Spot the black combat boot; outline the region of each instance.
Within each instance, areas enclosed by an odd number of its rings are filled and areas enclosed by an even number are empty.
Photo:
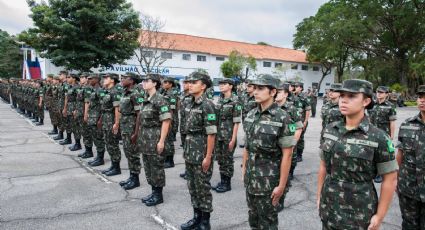
[[[92,147],[85,146],[85,151],[82,153],[77,156],[84,159],[93,157]]]
[[[88,165],[93,166],[91,167],[99,166],[104,164],[104,152],[98,152],[96,158],[93,160],[89,162],[88,161]]]
[[[215,189],[217,193],[223,193],[231,190],[231,177],[229,177],[225,175],[223,175],[223,180],[221,186],[217,187],[215,188],[217,189]]]
[[[69,147],[70,151],[76,151],[82,149],[80,141],[80,139],[76,139],[75,142],[75,144],[74,145]]]
[[[220,178],[221,178],[220,182],[218,182],[216,186],[215,186],[210,187],[214,190],[215,190],[220,187],[221,187],[224,182],[224,174],[220,173]]]
[[[150,200],[153,196],[154,187],[152,185],[152,193],[145,197],[144,197],[141,199],[142,203],[146,203],[146,201]]]
[[[44,119],[39,118],[39,121],[34,125],[39,126],[44,125]]]
[[[187,179],[186,175],[186,171],[182,173],[181,172],[180,177],[181,177],[186,180]]]
[[[110,170],[109,170],[104,173],[102,172],[105,176],[112,176],[121,174],[120,163],[121,162],[112,162],[112,164]]]
[[[210,213],[208,212],[202,212],[201,220],[197,228],[197,230],[209,230],[211,229],[210,222]]]
[[[197,228],[200,222],[201,222],[202,212],[200,209],[194,208],[194,217],[192,219],[185,223],[180,226],[182,230],[191,230]]]
[[[130,190],[140,186],[139,178],[139,174],[131,173],[130,174],[130,181],[122,186],[122,188],[126,190]]]
[[[130,182],[131,178],[129,175],[129,178],[125,179],[127,180],[121,181],[120,180],[119,185],[122,186],[123,186],[129,182]]]
[[[58,135],[53,138],[53,140],[62,140],[64,138],[63,131],[60,131]]]
[[[68,133],[67,131],[67,135],[66,139],[63,140],[58,143],[61,145],[67,145],[72,143],[71,137],[71,133]]]
[[[52,130],[52,131],[49,132],[48,135],[53,135],[58,134],[58,131],[57,126],[54,126]]]
[[[163,195],[162,193],[163,187],[152,187],[154,188],[152,197],[148,200],[145,203],[146,206],[155,206],[159,204],[163,203]]]
[[[173,168],[175,166],[173,156],[166,156],[164,164],[164,168]]]

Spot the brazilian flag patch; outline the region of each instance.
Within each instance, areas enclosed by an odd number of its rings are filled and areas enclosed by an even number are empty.
[[[391,140],[389,139],[387,139],[387,144],[388,152],[391,153],[395,152],[395,148]]]
[[[239,111],[242,110],[242,106],[240,105],[239,105],[235,108]]]
[[[144,102],[144,98],[137,98],[137,102],[139,103],[143,103]]]
[[[162,106],[161,108],[161,112],[165,112],[169,111],[168,106]]]
[[[291,133],[295,133],[296,129],[296,124],[289,124],[288,127]]]
[[[208,114],[207,116],[207,120],[210,121],[215,121],[216,119],[216,114]]]
[[[100,93],[100,97],[106,96],[105,95],[105,93]]]
[[[173,98],[169,101],[172,103],[175,103],[176,101],[177,100]]]

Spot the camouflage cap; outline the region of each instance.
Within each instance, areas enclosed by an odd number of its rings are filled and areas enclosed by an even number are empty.
[[[100,79],[100,78],[99,74],[93,73],[89,75],[88,78],[89,79],[91,79],[95,78]]]
[[[140,83],[141,81],[141,77],[139,75],[132,72],[127,72],[121,76],[123,77],[121,78],[131,78],[135,83],[136,84]]]
[[[112,73],[106,73],[101,75],[102,78],[106,78],[108,77],[112,79],[116,82],[119,82],[120,81],[119,76],[118,74]]]
[[[263,74],[265,75],[260,75],[257,79],[253,81],[253,84],[256,85],[269,86],[273,88],[278,88],[280,84],[280,80],[272,76],[273,75]]]
[[[77,80],[78,82],[80,78],[80,76],[76,74],[70,74],[69,76]]]
[[[173,77],[167,76],[168,77],[164,77],[163,82],[169,82],[173,84],[174,87],[176,84],[175,79]]]
[[[334,91],[341,92],[361,93],[363,93],[369,97],[372,97],[373,95],[373,86],[371,82],[365,80],[357,79],[352,79],[348,80],[345,80],[342,85],[342,88]]]
[[[53,76],[53,80],[60,80],[60,77],[58,75],[54,75],[56,76]]]
[[[282,82],[278,85],[280,86],[276,89],[282,90],[286,89],[289,90],[289,88],[290,84],[287,82]]]
[[[54,76],[54,74],[49,74],[48,73],[47,78],[53,78]]]
[[[385,86],[378,86],[376,90],[378,92],[380,92],[389,93],[390,91],[389,87]]]
[[[299,86],[304,87],[304,83],[302,82],[295,82],[294,81],[293,86],[298,87]]]
[[[218,80],[219,85],[220,84],[225,83],[227,83],[231,85],[235,85],[235,81],[233,79],[227,78],[222,78]]]
[[[338,90],[342,88],[342,84],[340,83],[333,83],[335,84],[331,84],[330,90],[336,91],[337,90]]]
[[[420,85],[417,90],[416,93],[417,94],[425,94],[425,85]]]
[[[150,73],[146,75],[141,79],[144,80],[149,80],[149,79],[156,82],[161,83],[161,80],[162,76],[158,74],[152,74]]]
[[[185,76],[183,80],[183,82],[189,82],[189,76]]]
[[[247,85],[252,85],[253,80],[249,79],[245,79],[247,80],[245,81]]]
[[[85,72],[84,72],[80,74],[80,78],[87,78],[89,75],[89,73]]]
[[[207,84],[207,88],[210,88],[212,86],[212,82],[210,76],[204,73],[203,73],[196,71],[194,72],[192,72],[189,76],[189,81],[195,81],[199,80],[203,82],[206,86]]]

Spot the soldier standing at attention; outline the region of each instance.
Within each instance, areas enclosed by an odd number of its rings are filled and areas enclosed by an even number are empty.
[[[303,92],[304,86],[302,82],[295,82],[294,103],[295,106],[299,111],[301,115],[303,124],[303,130],[301,134],[301,136],[298,142],[297,143],[296,150],[297,158],[297,162],[301,162],[303,160],[302,156],[305,144],[304,137],[306,130],[308,126],[308,121],[310,116],[311,106],[309,100]]]
[[[157,74],[147,74],[143,81],[143,87],[145,91],[145,97],[141,105],[141,109],[137,117],[136,130],[138,130],[138,136],[135,136],[131,139],[137,139],[139,146],[139,150],[142,154],[146,178],[148,183],[152,188],[152,194],[142,198],[142,202],[147,206],[154,206],[163,203],[163,187],[165,187],[164,154],[165,141],[171,127],[171,121],[172,117],[167,100],[158,92],[161,86],[161,76]]]
[[[103,165],[104,163],[105,142],[103,133],[101,127],[98,127],[98,122],[101,117],[101,107],[100,102],[102,94],[104,94],[103,90],[100,86],[100,76],[97,74],[93,74],[89,76],[91,88],[91,94],[89,100],[86,104],[87,111],[84,118],[84,121],[87,122],[93,142],[96,147],[97,152],[97,156],[93,160],[88,162],[88,166],[89,165],[93,167]]]
[[[79,77],[75,74],[71,74],[67,76],[67,84],[64,85],[64,104],[62,112],[63,119],[64,121],[64,125],[67,135],[65,140],[59,142],[60,145],[67,145],[72,143],[72,139],[71,139],[74,121],[72,115],[74,110],[76,99],[76,88],[78,87],[77,82],[78,80],[79,82]]]
[[[396,185],[398,167],[395,158],[395,150],[391,140],[385,132],[373,125],[365,114],[365,109],[372,107],[373,103],[372,99],[373,91],[372,83],[364,80],[354,79],[344,81],[341,89],[335,90],[340,92],[339,108],[345,119],[328,125],[323,133],[324,140],[320,147],[321,151],[320,156],[321,160],[318,175],[317,204],[322,223],[323,229],[363,229],[374,230],[379,229],[391,203]],[[373,181],[377,174],[383,176],[379,200]]]
[[[403,220],[402,225],[402,229],[425,229],[425,180],[424,182],[425,166],[423,163],[425,158],[425,85],[420,85],[417,90],[417,105],[420,112],[415,116],[409,118],[401,124],[398,136],[398,146],[397,160],[400,167],[398,178],[398,188],[397,186],[400,208]]]
[[[242,168],[242,173],[246,190],[246,198],[248,207],[249,223],[251,229],[278,229],[278,218],[277,209],[281,198],[284,193],[288,178],[291,162],[293,147],[295,145],[293,124],[288,114],[280,108],[274,101],[280,81],[270,75],[261,75],[253,82],[255,101],[259,104],[256,108],[250,111],[244,121],[244,128],[246,135],[246,146],[243,153]]]
[[[311,91],[310,98],[311,108],[312,116],[310,116],[314,118],[316,115],[317,101],[318,95],[318,91],[316,87],[317,86],[313,86]]]
[[[170,129],[166,139],[165,147],[164,151],[165,163],[164,168],[170,168],[174,167],[174,156],[175,152],[174,141],[176,141],[176,133],[178,129],[178,111],[177,107],[178,101],[178,93],[179,93],[176,89],[176,84],[173,77],[165,77],[161,85],[163,90],[162,94],[168,102],[170,107],[170,111],[172,115],[171,129]]]
[[[116,175],[121,174],[120,164],[121,158],[121,152],[119,146],[119,125],[120,117],[119,108],[121,96],[121,86],[118,85],[119,81],[119,77],[117,74],[109,73],[104,75],[103,76],[103,84],[104,88],[100,95],[101,116],[98,122],[98,128],[102,128],[105,139],[106,148],[111,160],[111,167],[101,172],[107,176],[112,176]]]
[[[216,103],[217,125],[217,134],[215,142],[214,156],[219,165],[219,168],[221,180],[213,189],[220,194],[231,190],[231,179],[234,174],[234,161],[233,157],[237,140],[238,129],[241,122],[241,117],[242,107],[239,103],[238,97],[232,93],[236,91],[236,83],[231,79],[225,78],[227,79],[219,79],[219,86],[221,95],[217,104]]]
[[[257,105],[255,101],[254,95],[254,85],[252,84],[252,80],[247,80],[246,91],[242,96],[240,100],[242,105],[243,110],[242,111],[242,120],[243,122],[245,118],[249,111],[256,107]],[[244,143],[242,143],[238,146],[242,148],[244,147]]]
[[[81,133],[80,126],[82,122],[82,120],[81,109],[78,107],[82,107],[81,100],[79,100],[79,95],[81,91],[81,87],[79,84],[75,84],[70,88],[68,96],[68,104],[72,105],[71,111],[70,122],[72,132],[74,135],[75,143],[74,145],[69,147],[70,151],[76,151],[81,149]],[[78,83],[80,80],[80,76],[75,74],[70,75],[77,80],[78,78]]]
[[[328,102],[323,105],[321,111],[322,123],[322,127],[320,143],[323,143],[323,133],[327,125],[334,122],[343,120],[343,118],[344,118],[339,109],[339,103],[340,92],[336,91],[342,87],[342,84],[338,83],[334,83],[336,84],[332,84],[330,90],[329,88],[328,97]]]
[[[44,116],[45,98],[45,81],[37,81],[36,83],[35,81],[36,92],[37,98],[38,96],[38,101],[37,101],[35,110],[38,118],[38,122],[35,125],[37,126],[44,125]]]
[[[394,139],[394,135],[396,126],[395,121],[396,123],[396,105],[388,101],[389,93],[389,88],[385,86],[379,86],[376,91],[377,102],[372,109],[368,111],[371,123],[384,131],[389,135],[391,139]],[[382,183],[382,176],[377,176],[374,181],[377,183]]]
[[[119,107],[121,116],[120,121],[120,126],[121,134],[123,142],[123,149],[126,157],[128,161],[128,165],[130,173],[130,175],[128,179],[119,183],[125,190],[129,190],[140,186],[140,183],[138,179],[138,175],[140,174],[141,167],[140,156],[137,150],[136,138],[132,141],[131,136],[137,133],[136,126],[136,122],[141,106],[144,100],[143,96],[134,86],[138,84],[141,80],[139,76],[133,73],[127,73],[124,75],[122,75],[122,85],[124,89],[120,102],[120,107]]]
[[[65,91],[66,91],[68,86],[66,82],[68,73],[67,71],[61,71],[59,75],[59,83],[58,81],[56,96],[57,94],[56,101],[53,103],[56,103],[57,111],[56,109],[58,121],[59,134],[55,137],[54,136],[53,140],[60,140],[64,139],[64,135],[63,134],[65,130],[66,126],[66,124],[65,120],[63,116],[63,111],[65,95]]]
[[[206,74],[198,72],[194,72],[189,75],[189,92],[192,96],[192,100],[186,109],[187,124],[186,129],[187,134],[184,149],[184,155],[186,170],[187,184],[191,198],[191,202],[194,210],[194,217],[187,222],[181,225],[181,229],[185,230],[192,229],[210,229],[210,214],[213,210],[212,203],[212,198],[210,181],[213,169],[212,157],[215,141],[215,136],[217,132],[216,119],[217,121],[214,104],[208,97],[206,92],[208,88],[213,86],[210,76]]]
[[[83,119],[82,122],[82,132],[83,140],[85,151],[77,156],[80,157],[84,159],[93,157],[93,153],[92,149],[93,143],[93,137],[91,134],[90,127],[88,124],[88,115],[89,109],[90,103],[89,105],[91,94],[93,93],[93,89],[91,85],[92,75],[87,74],[87,80],[86,84],[82,86],[83,105],[82,112]],[[81,77],[79,80],[83,82],[84,77]]]
[[[47,74],[46,84],[45,99],[45,103],[48,110],[50,119],[53,126],[53,129],[47,134],[52,135],[54,135],[58,133],[57,125],[57,121],[56,121],[54,116],[53,99],[53,88],[55,87],[53,83],[54,74],[50,74],[48,76]]]
[[[189,84],[188,77],[186,76],[183,82],[183,94],[181,97],[179,106],[180,120],[180,131],[181,141],[183,149],[184,149],[186,137],[186,113],[186,109],[191,102],[192,101],[192,97],[190,93],[189,92]],[[186,179],[186,169],[185,172],[181,173],[180,176],[181,177],[185,179]]]
[[[75,146],[70,147],[71,152],[72,151],[76,151],[82,149],[80,140],[83,132],[83,120],[85,103],[84,100],[85,88],[87,85],[87,74],[84,73],[79,76],[80,77],[79,86],[75,89],[76,93],[75,107],[73,113],[73,129],[74,137],[76,141],[74,145]]]

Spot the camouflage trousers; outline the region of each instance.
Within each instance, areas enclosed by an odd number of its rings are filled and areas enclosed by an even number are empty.
[[[210,181],[212,176],[213,168],[213,162],[211,162],[211,166],[205,174],[202,170],[202,164],[193,164],[186,161],[185,166],[186,164],[186,173],[187,183],[189,191],[191,197],[191,201],[193,208],[197,208],[204,212],[208,212],[210,213],[213,211],[212,202],[211,186]]]
[[[304,137],[306,131],[308,126],[308,121],[304,129],[301,134],[299,141],[297,142],[296,149],[297,150],[296,153],[297,156],[302,156],[305,144]]]
[[[65,118],[64,116],[64,123],[65,129],[67,133],[72,133],[73,131],[73,123],[74,123],[72,114],[68,114]]]
[[[166,138],[165,143],[164,151],[163,154],[165,157],[174,156],[175,152],[175,145],[174,147],[175,135],[172,131],[170,131]]]
[[[72,123],[71,121],[72,127],[72,131],[74,135],[74,138],[77,140],[81,139],[82,128],[83,124],[83,118],[82,116],[78,116],[76,117],[72,116]]]
[[[106,149],[109,155],[112,162],[120,162],[121,160],[121,152],[119,146],[119,139],[120,139],[119,135],[117,135],[113,134],[112,130],[112,126],[103,125],[103,133],[105,141]]]
[[[317,102],[317,98],[316,98],[312,100],[311,103],[311,109],[312,117],[315,117],[316,115]]]
[[[176,136],[178,131],[179,125],[179,118],[178,113],[174,113],[173,116],[173,120],[171,125],[171,129],[172,139],[174,141],[176,141]]]
[[[400,208],[402,216],[403,221],[402,222],[402,229],[413,230],[425,229],[425,203],[420,201],[403,195],[399,193],[398,195],[399,199]]]
[[[128,165],[130,173],[139,174],[141,169],[140,155],[137,150],[137,145],[132,144],[131,141],[131,133],[122,133],[121,135],[123,142],[123,147],[124,153],[128,161]]]
[[[88,124],[86,122],[82,122],[82,129],[83,143],[85,147],[87,147],[91,148],[93,145],[93,137],[90,132],[90,128]]]
[[[49,115],[51,122],[52,125],[57,126],[58,124],[57,117],[55,115],[53,106],[49,106],[48,109]]]
[[[101,152],[105,152],[105,141],[102,130],[97,128],[97,126],[95,125],[89,125],[88,127],[90,132],[89,132],[98,153]]]
[[[185,148],[184,149],[185,141],[187,134],[185,133],[180,132],[181,144],[183,147],[184,150]]]
[[[214,150],[214,157],[217,161],[219,166],[219,169],[220,173],[225,175],[229,177],[233,177],[234,171],[234,158],[233,158],[236,145],[235,143],[235,147],[231,150],[230,151],[228,147],[230,141],[226,140],[224,141],[221,140],[216,142]]]
[[[145,173],[148,184],[155,187],[164,187],[165,185],[165,181],[164,160],[164,155],[162,154],[152,154],[154,155],[143,154],[142,156],[143,160],[144,168]]]
[[[44,104],[43,102],[40,108],[37,104],[36,109],[37,118],[38,116],[39,118],[44,120]]]
[[[249,209],[248,214],[248,219],[251,229],[257,229],[278,230],[278,218],[277,207],[272,205],[271,193],[266,195],[253,195],[246,192],[246,196],[247,204]]]

